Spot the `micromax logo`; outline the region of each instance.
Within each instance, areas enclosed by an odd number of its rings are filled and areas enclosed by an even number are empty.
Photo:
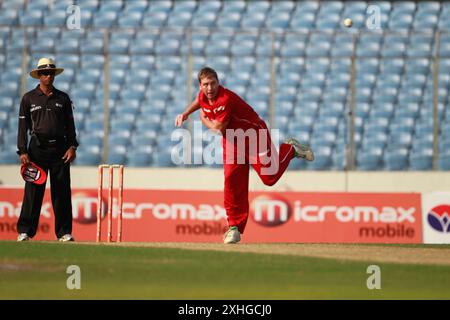
[[[373,206],[320,206],[312,205],[302,206],[300,201],[295,201],[294,208],[294,221],[317,222],[324,221],[328,219],[333,218],[340,222],[369,222],[392,223],[397,223],[408,222],[413,223],[417,220],[414,215],[416,208],[412,207],[408,208],[398,207],[384,206],[380,209]]]
[[[342,223],[347,223],[351,222],[356,223],[362,222],[385,223],[415,223],[416,219],[415,214],[417,208],[411,207],[407,208],[401,207],[384,206],[380,208],[373,206],[340,206],[326,205],[322,206],[312,205],[302,205],[301,201],[294,201],[293,211],[290,206],[289,202],[276,195],[262,195],[254,199],[251,203],[250,210],[253,220],[258,223],[265,226],[277,226],[287,222],[292,214],[294,222],[301,222],[310,223],[321,222],[332,219]]]
[[[281,225],[287,222],[291,214],[290,208],[286,200],[279,196],[274,194],[275,195],[262,195],[255,198],[251,203],[250,209],[251,215],[254,221],[264,226],[272,227]]]
[[[97,194],[94,192],[89,193],[83,192],[75,193],[72,198],[73,216],[74,221],[83,224],[90,224],[96,222],[97,210]],[[102,198],[102,217],[104,217],[106,213],[107,209],[107,205],[106,201]]]

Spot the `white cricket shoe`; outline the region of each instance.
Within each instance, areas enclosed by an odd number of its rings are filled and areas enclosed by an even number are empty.
[[[224,237],[224,243],[227,244],[232,244],[237,243],[241,240],[240,233],[237,227],[235,226],[233,226],[229,228],[227,232],[225,232]]]
[[[300,158],[302,158],[308,161],[313,161],[315,157],[314,158],[314,154],[312,150],[309,146],[302,144],[295,139],[293,138],[289,138],[283,143],[289,144],[293,146],[295,150],[295,157]]]
[[[18,242],[25,241],[29,241],[30,239],[30,237],[26,234],[28,233],[20,233],[18,236],[17,240]]]
[[[61,242],[66,242],[75,241],[75,240],[71,234],[66,234],[64,235],[60,238],[57,240]]]

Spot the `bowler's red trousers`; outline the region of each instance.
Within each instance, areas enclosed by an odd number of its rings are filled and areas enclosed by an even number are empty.
[[[249,170],[251,165],[264,183],[269,186],[274,185],[281,177],[287,168],[295,153],[293,146],[288,144],[280,144],[279,155],[271,139],[270,133],[265,123],[262,120],[260,124],[242,130],[241,134],[245,133],[248,138],[245,143],[239,144],[238,131],[234,130],[234,135],[226,134],[223,138],[224,184],[224,205],[226,212],[229,226],[237,226],[240,233],[244,232],[247,223],[249,211],[249,202],[248,198],[249,184]]]

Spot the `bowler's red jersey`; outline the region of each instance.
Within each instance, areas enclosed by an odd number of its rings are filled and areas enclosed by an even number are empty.
[[[210,105],[207,97],[200,90],[198,97],[199,103],[206,117],[211,120],[215,120],[221,123],[230,120],[226,128],[224,129],[237,129],[260,128],[260,123],[263,121],[253,109],[250,105],[249,105],[235,93],[219,85],[218,93],[213,105]]]

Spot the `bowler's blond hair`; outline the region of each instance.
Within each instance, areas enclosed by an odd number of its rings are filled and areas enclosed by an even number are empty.
[[[199,83],[201,83],[201,79],[205,77],[213,77],[218,81],[219,81],[217,73],[215,70],[209,67],[205,67],[201,69],[198,74],[198,79]]]

